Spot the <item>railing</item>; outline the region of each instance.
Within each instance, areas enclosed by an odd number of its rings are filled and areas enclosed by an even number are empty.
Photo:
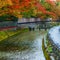
[[[22,23],[18,22],[18,24],[24,24],[35,23],[49,23],[56,22],[56,23],[60,22],[60,21],[36,21],[32,22],[20,22]]]

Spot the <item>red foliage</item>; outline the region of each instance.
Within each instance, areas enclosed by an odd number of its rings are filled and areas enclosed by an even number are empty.
[[[56,14],[52,12],[47,12],[45,13],[56,17]]]
[[[38,11],[43,11],[41,12],[46,13],[46,11],[44,7],[38,2],[36,2],[35,5],[37,7]]]
[[[16,3],[11,6],[8,8],[14,9],[18,9],[22,8],[20,11],[21,12],[25,11],[24,9],[22,9],[27,7],[29,8],[25,10],[27,11],[28,9],[29,11],[30,6],[30,2],[31,4],[32,0],[21,0],[21,2],[18,1],[20,0],[12,0],[13,3]],[[46,11],[46,9],[36,0],[33,4],[36,8],[37,6],[37,11],[40,11],[44,14],[48,14],[54,16],[56,16],[55,13]],[[52,1],[48,0],[45,1],[52,5],[54,5],[56,4]]]
[[[25,0],[25,2],[30,2],[32,0]]]
[[[19,4],[19,0],[10,0],[13,2],[11,3]]]
[[[22,4],[20,4],[26,7],[29,6],[31,0],[26,0],[22,1]]]
[[[48,12],[39,2],[35,2],[35,6],[37,7],[38,11],[42,11],[42,13],[51,15],[56,17],[56,14],[52,12]],[[50,3],[52,4],[51,1]]]
[[[9,8],[14,9],[19,9],[21,7],[18,5],[11,5],[13,6],[9,6]]]
[[[53,6],[55,5],[55,2],[51,0],[47,0],[45,1]]]

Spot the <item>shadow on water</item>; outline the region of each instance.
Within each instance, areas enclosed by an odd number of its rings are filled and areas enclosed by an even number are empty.
[[[15,51],[18,50],[21,51],[21,50],[30,49],[32,44],[33,44],[33,41],[35,38],[34,34],[31,34],[32,32],[29,32],[29,35],[27,35],[28,33],[25,33],[26,34],[19,35],[15,37],[11,37],[10,39],[9,38],[5,40],[0,42],[0,51]],[[26,37],[27,36],[27,37]]]
[[[38,32],[34,31],[36,32],[29,32],[18,35],[14,37],[11,37],[9,40],[9,38],[5,40],[0,42],[0,60],[30,60],[34,59],[37,60],[39,58],[40,58],[40,52],[41,54],[40,50],[40,47],[42,46],[39,46],[41,41],[39,39],[37,40],[35,39],[39,37],[37,36],[39,36],[44,33]],[[37,59],[35,59],[35,57],[39,57]],[[20,59],[16,59],[16,57],[18,58]],[[37,56],[35,55],[38,54]],[[11,58],[10,59],[10,57],[11,57]],[[15,58],[12,58],[13,57]],[[29,57],[29,58],[28,59],[28,57]]]

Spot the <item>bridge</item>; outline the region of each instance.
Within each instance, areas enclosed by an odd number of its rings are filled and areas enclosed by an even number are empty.
[[[47,29],[51,28],[51,24],[50,23],[54,22],[58,23],[60,21],[55,22],[57,21],[51,21],[53,22],[49,21],[36,21],[32,22],[12,22],[8,23],[10,22],[6,23],[5,21],[5,24],[1,23],[0,24],[0,30],[8,29],[12,29],[20,27],[26,28],[30,27],[32,28],[35,27],[33,28],[39,27],[41,29]],[[13,26],[13,24],[14,24],[14,25]],[[1,26],[2,25],[4,26]]]
[[[50,27],[50,23],[52,22],[46,21],[36,21],[32,22],[25,22],[19,23],[21,22],[17,23],[18,27],[23,27],[28,28],[29,27],[34,28],[32,27],[36,28],[36,26],[42,29],[46,29],[44,28],[49,29]]]

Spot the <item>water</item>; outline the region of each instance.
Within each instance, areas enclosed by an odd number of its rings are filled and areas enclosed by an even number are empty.
[[[9,51],[7,52],[7,51],[2,51],[2,52],[0,52],[0,58],[2,58],[0,60],[45,60],[45,58],[42,50],[42,39],[44,35],[44,32],[36,32],[36,31],[35,32],[27,32],[27,33],[24,33],[17,36],[15,38],[12,38],[12,40],[10,39],[10,40],[8,40],[11,43],[12,42],[15,43],[15,44],[20,46],[20,48],[19,48],[20,50],[16,50],[16,51]],[[21,47],[21,45],[23,46]],[[7,42],[7,41],[6,41]],[[18,43],[19,42],[19,43]],[[26,47],[27,47],[27,48]],[[22,49],[23,48],[23,49]]]

